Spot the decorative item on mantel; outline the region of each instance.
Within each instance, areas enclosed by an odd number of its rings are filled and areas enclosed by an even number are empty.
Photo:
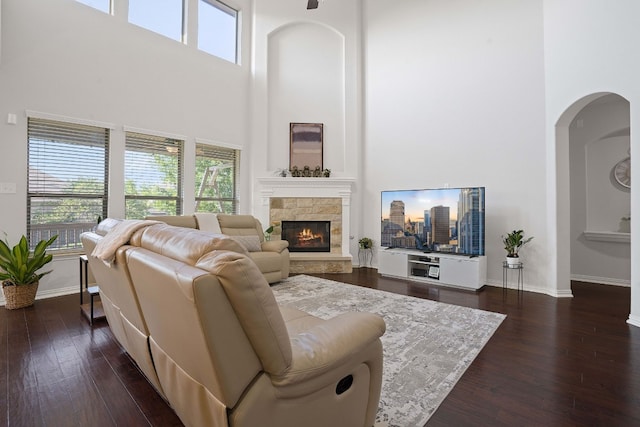
[[[506,261],[509,266],[514,266],[520,264],[519,256],[518,253],[521,247],[532,240],[534,237],[524,238],[524,230],[514,230],[505,236],[503,234],[502,239],[505,249],[507,253]]]
[[[304,166],[302,170],[297,167],[298,166],[293,166],[289,172],[292,177],[330,177],[331,173],[331,170],[327,168],[322,170],[320,166],[316,166],[313,170],[308,166]],[[287,176],[282,174],[279,169],[280,176]]]
[[[275,171],[275,175],[276,175],[280,177],[287,177],[291,172],[285,168],[280,168]]]

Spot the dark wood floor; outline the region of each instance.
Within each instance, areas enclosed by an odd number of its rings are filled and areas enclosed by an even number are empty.
[[[574,299],[559,299],[526,292],[520,305],[515,291],[509,291],[505,300],[501,289],[489,287],[477,293],[459,291],[379,277],[375,269],[355,269],[353,274],[326,275],[322,277],[443,302],[504,313],[506,319],[427,424],[433,426],[640,426],[640,329],[626,324],[630,301],[630,289],[626,288],[580,283],[573,283]],[[36,301],[35,307],[11,311],[0,308],[0,425],[23,426],[146,426],[180,426],[180,420],[156,393],[117,344],[104,321],[96,322],[92,328],[80,313],[78,295]]]

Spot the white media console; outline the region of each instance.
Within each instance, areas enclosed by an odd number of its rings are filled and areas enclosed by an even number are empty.
[[[441,253],[427,253],[417,250],[393,248],[395,249],[381,249],[378,253],[378,272],[382,275],[424,282],[473,290],[477,290],[486,284],[487,261],[485,256],[470,256]]]

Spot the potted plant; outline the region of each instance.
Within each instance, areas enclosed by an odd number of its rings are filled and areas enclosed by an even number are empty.
[[[264,235],[265,241],[270,241],[271,235],[272,234],[274,230],[274,226],[272,225],[270,225],[266,230],[265,228]]]
[[[503,234],[502,239],[505,249],[507,252],[507,257],[506,259],[509,266],[514,265],[519,263],[519,257],[518,253],[521,247],[532,240],[534,237],[524,238],[524,230],[514,230],[505,236]]]
[[[367,237],[363,237],[358,241],[360,249],[369,249],[373,247],[373,241],[372,239]]]
[[[0,279],[5,297],[6,309],[17,309],[33,305],[40,278],[52,271],[38,272],[42,267],[52,261],[53,256],[46,253],[46,249],[59,237],[55,235],[48,240],[43,240],[38,243],[33,251],[30,251],[26,237],[22,236],[18,244],[11,249],[6,241],[0,241]]]

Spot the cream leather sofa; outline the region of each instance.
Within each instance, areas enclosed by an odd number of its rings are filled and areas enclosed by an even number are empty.
[[[140,366],[144,373],[162,394],[187,426],[276,426],[281,427],[372,426],[378,405],[382,371],[382,347],[380,339],[385,329],[384,321],[377,315],[366,313],[347,313],[328,320],[323,320],[289,307],[279,307],[265,278],[240,244],[228,237],[186,228],[155,224],[135,231],[127,245],[118,248],[114,264],[109,267],[90,253],[89,248],[99,244],[106,227],[99,228],[97,233],[84,233],[82,238],[88,252],[90,266],[106,298],[102,305],[112,305],[105,312],[114,334]],[[140,355],[138,344],[131,345],[131,337],[148,343],[148,355]],[[143,326],[134,326],[129,319],[138,315]],[[150,373],[146,372],[146,360],[152,360]]]
[[[289,276],[290,268],[290,260],[287,241],[281,240],[265,241],[263,229],[259,220],[251,215],[209,214],[219,227],[219,232],[237,239],[248,249],[250,258],[254,261],[269,283],[275,283]],[[198,215],[175,216],[167,215],[165,216],[150,216],[146,219],[160,221],[175,226],[208,230],[204,228],[198,219]],[[200,216],[201,220],[207,216]],[[256,240],[252,245],[252,238]],[[213,221],[209,218],[207,222]]]

